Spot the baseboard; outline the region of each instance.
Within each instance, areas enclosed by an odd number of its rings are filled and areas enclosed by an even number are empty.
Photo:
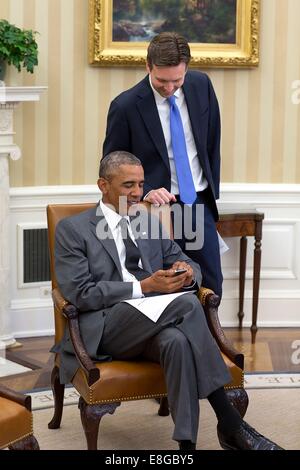
[[[46,336],[50,336],[54,335],[54,325],[53,304],[51,299],[38,299],[33,298],[31,299],[24,299],[12,300],[10,313],[11,317],[11,325],[15,338]]]
[[[260,298],[259,302],[257,318],[257,326],[260,328],[300,328],[299,308],[300,302],[299,298],[286,300],[288,299],[268,298]],[[234,299],[224,298],[222,300],[219,309],[219,316],[222,327],[238,327],[238,299],[237,295]],[[250,327],[252,323],[252,298],[247,298],[244,303],[244,312],[243,327]]]

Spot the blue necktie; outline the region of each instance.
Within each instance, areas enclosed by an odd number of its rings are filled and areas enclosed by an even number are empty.
[[[176,104],[174,95],[168,98],[170,106],[170,123],[171,141],[174,159],[178,181],[180,198],[185,204],[192,204],[195,200],[197,196],[194,184],[190,166],[187,151],[183,126],[179,110]]]

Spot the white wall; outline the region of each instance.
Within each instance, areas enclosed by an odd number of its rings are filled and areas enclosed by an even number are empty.
[[[258,325],[265,327],[295,327],[300,325],[300,205],[300,185],[293,185],[223,184],[219,206],[221,210],[250,209],[255,209],[266,214],[263,223],[262,254],[260,296],[258,312]],[[238,310],[238,282],[239,250],[239,238],[234,238],[226,240],[232,249],[223,255],[222,262],[224,278],[224,294],[220,311],[220,318],[223,326],[233,326],[238,323],[235,314]],[[245,294],[245,325],[250,325],[252,316],[252,275],[254,238],[249,236],[248,241],[247,266],[247,278]]]
[[[221,187],[220,211],[257,210],[265,214],[263,225],[261,281],[258,314],[258,326],[263,327],[273,326],[288,327],[300,327],[300,256],[299,252],[300,230],[300,186],[296,185],[224,184]],[[46,227],[46,206],[50,203],[69,203],[97,201],[99,196],[97,185],[93,186],[35,187],[10,188],[11,277],[11,311],[14,337],[52,335],[54,330],[50,283],[43,283],[32,286],[25,285],[21,283],[22,263],[22,227],[38,228]],[[224,279],[224,293],[220,313],[222,326],[237,326],[238,291],[239,238],[226,239],[226,243],[230,246],[230,251],[223,255],[222,260]],[[248,237],[248,244],[244,326],[250,325],[252,312],[252,289],[253,237]]]

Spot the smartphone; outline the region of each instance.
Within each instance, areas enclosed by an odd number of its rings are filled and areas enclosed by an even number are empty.
[[[183,268],[179,269],[176,269],[174,275],[175,276],[177,276],[183,273],[187,272],[187,269]]]

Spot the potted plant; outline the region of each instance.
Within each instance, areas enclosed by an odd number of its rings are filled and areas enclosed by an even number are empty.
[[[38,63],[38,46],[35,39],[36,31],[21,29],[11,24],[6,19],[0,19],[0,80],[4,79],[6,64],[15,66],[20,73],[22,67],[24,67],[28,72],[33,73],[34,68]]]

